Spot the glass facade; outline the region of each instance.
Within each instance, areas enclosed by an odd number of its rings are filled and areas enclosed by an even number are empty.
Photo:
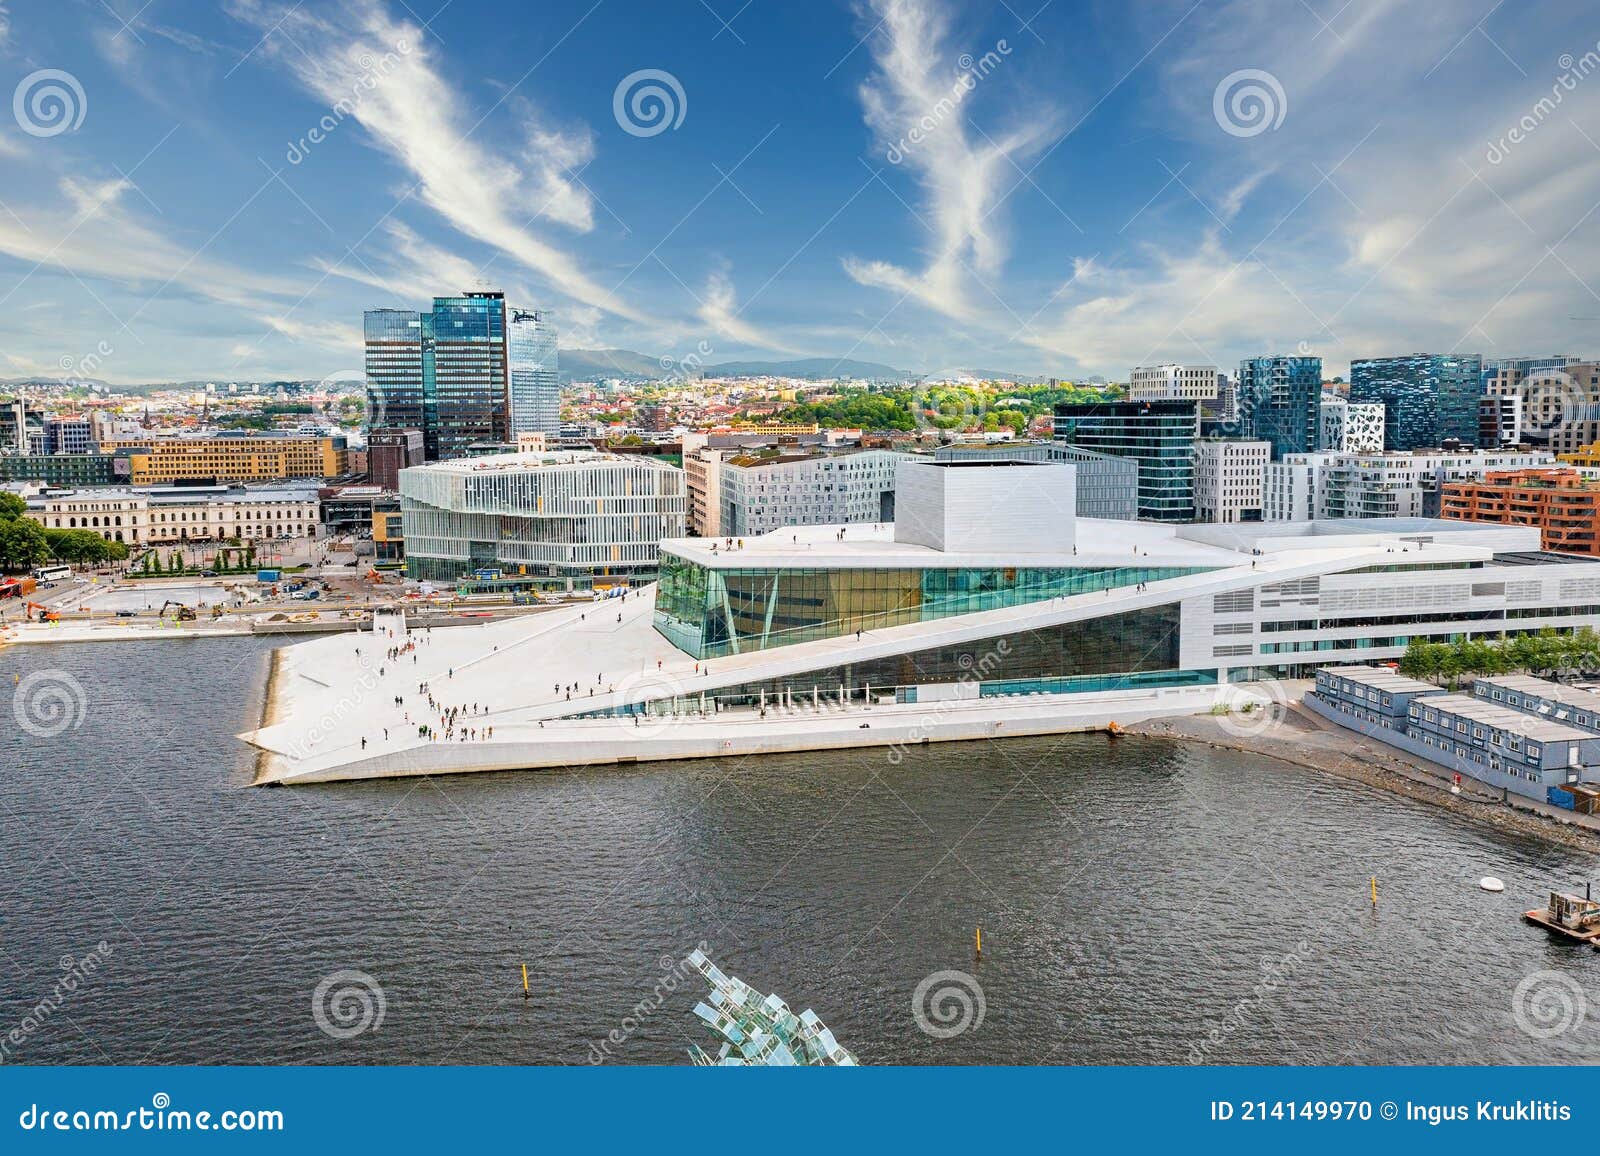
[[[1240,437],[1271,442],[1273,460],[1281,460],[1285,454],[1316,452],[1321,444],[1322,361],[1316,356],[1269,356],[1240,361],[1237,385],[1237,401]]]
[[[519,433],[543,432],[553,438],[559,433],[560,415],[557,332],[548,312],[514,309],[508,309],[507,341],[510,388],[510,441]]]
[[[1115,458],[1133,458],[1138,464],[1137,516],[1150,520],[1186,522],[1194,519],[1194,443],[1199,434],[1199,402],[1192,400],[1064,404],[1054,407],[1054,434],[1058,442]]]
[[[367,311],[364,318],[369,427],[413,428],[422,430],[427,461],[450,460],[512,443],[518,431],[556,433],[559,425],[559,394],[556,378],[556,334],[544,315],[507,308],[503,293],[487,291],[434,299],[431,313],[389,309]]]
[[[1386,449],[1406,451],[1440,447],[1446,439],[1457,439],[1465,446],[1476,447],[1480,443],[1479,399],[1484,390],[1482,361],[1479,355],[1451,356],[1419,354],[1410,356],[1352,360],[1350,402],[1384,404],[1384,440]]]
[[[1203,572],[1205,567],[1130,567],[946,569],[713,569],[668,552],[662,554],[655,612],[655,628],[683,651],[704,658],[841,636],[850,633],[1020,605]]]
[[[1179,604],[1173,603],[1124,613],[815,670],[710,691],[589,712],[585,715],[698,713],[761,706],[830,707],[874,701],[891,695],[899,702],[918,702],[918,687],[957,683],[974,685],[976,697],[1097,692],[1160,686],[1203,685],[1216,682],[1217,670],[1179,670]]]

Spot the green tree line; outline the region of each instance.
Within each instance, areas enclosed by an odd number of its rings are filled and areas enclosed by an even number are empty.
[[[26,504],[18,495],[0,492],[0,570],[28,569],[53,561],[77,565],[94,565],[128,558],[128,547],[123,543],[106,540],[89,529],[47,529],[26,515]]]
[[[1464,639],[1448,643],[1413,638],[1399,664],[1400,672],[1409,677],[1433,681],[1448,681],[1452,686],[1463,676],[1528,672],[1536,675],[1547,676],[1571,670],[1600,670],[1600,635],[1591,628],[1585,627],[1568,633],[1559,633],[1551,628],[1503,639]]]

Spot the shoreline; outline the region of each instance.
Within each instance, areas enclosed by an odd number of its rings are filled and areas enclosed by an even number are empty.
[[[258,729],[273,725],[281,719],[280,689],[282,669],[282,647],[272,649],[269,658],[269,668],[263,690],[259,716]],[[266,749],[257,747],[250,786],[262,785],[265,781],[271,762],[276,756]]]
[[[1351,730],[1328,729],[1293,705],[1277,720],[1260,733],[1235,733],[1225,729],[1226,716],[1203,715],[1149,720],[1123,728],[1127,738],[1160,738],[1262,756],[1436,807],[1500,832],[1517,834],[1574,849],[1600,854],[1600,828],[1560,818],[1522,803],[1507,802],[1470,779],[1464,779],[1461,794],[1452,794],[1450,780],[1394,748],[1370,742]]]

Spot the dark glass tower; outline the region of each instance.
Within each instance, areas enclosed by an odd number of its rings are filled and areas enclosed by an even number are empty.
[[[509,444],[514,438],[507,308],[502,292],[482,291],[455,297],[435,297],[431,313],[386,309],[367,311],[364,320],[369,427],[412,428],[422,430],[427,461],[466,457],[476,446]]]
[[[1160,521],[1191,521],[1194,517],[1194,444],[1199,432],[1199,402],[1195,400],[1160,400],[1154,401],[1056,405],[1054,412],[1054,435],[1058,441],[1109,456],[1135,459],[1138,464],[1138,517]]]
[[[1352,402],[1382,402],[1385,406],[1385,448],[1405,451],[1440,447],[1447,439],[1458,439],[1465,447],[1480,445],[1479,398],[1484,394],[1482,358],[1478,355],[1418,355],[1352,360],[1350,398]]]
[[[1240,437],[1269,441],[1273,460],[1281,460],[1285,454],[1316,452],[1320,447],[1322,364],[1320,356],[1265,356],[1240,361],[1236,388]]]

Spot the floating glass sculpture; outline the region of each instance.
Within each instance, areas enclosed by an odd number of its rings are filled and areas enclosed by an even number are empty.
[[[690,1058],[696,1065],[761,1066],[857,1066],[857,1059],[837,1042],[833,1034],[809,1008],[796,1016],[776,994],[764,997],[739,979],[725,975],[698,948],[688,956],[688,962],[711,982],[712,990],[707,1002],[698,1003],[694,1011],[724,1042],[714,1056],[698,1046],[690,1046]]]

